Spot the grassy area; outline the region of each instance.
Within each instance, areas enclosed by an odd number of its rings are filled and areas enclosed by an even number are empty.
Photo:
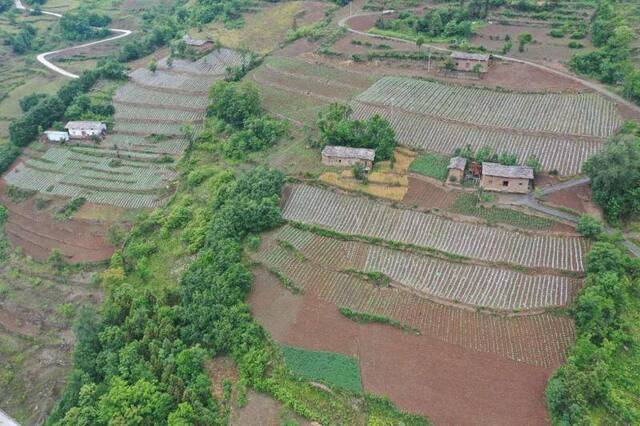
[[[284,355],[285,364],[294,374],[299,375],[309,380],[323,383],[331,387],[335,386],[358,394],[362,393],[362,388],[360,372],[357,360],[353,358],[337,353],[314,351],[287,346],[282,346],[282,351]]]
[[[460,214],[478,217],[484,219],[490,223],[500,223],[510,225],[521,228],[537,230],[552,228],[557,222],[553,220],[526,214],[515,210],[495,207],[486,207],[479,205],[479,198],[477,194],[473,193],[464,193],[459,195],[451,208],[452,212]]]
[[[410,166],[409,171],[422,175],[434,178],[443,181],[447,178],[448,170],[449,158],[443,155],[427,153],[416,158]]]
[[[194,35],[198,37],[210,37],[228,47],[239,48],[245,46],[255,52],[262,54],[268,53],[277,47],[282,42],[287,31],[292,28],[295,16],[304,10],[304,4],[300,1],[292,1],[294,2],[278,3],[270,7],[262,9],[257,13],[244,16],[245,23],[241,28],[227,29],[223,23],[214,23]]]
[[[448,43],[452,37],[430,37],[416,33],[411,33],[389,30],[385,30],[373,27],[368,32],[371,34],[384,36],[398,38],[406,40],[415,42],[419,37],[423,38],[425,42],[432,43]]]

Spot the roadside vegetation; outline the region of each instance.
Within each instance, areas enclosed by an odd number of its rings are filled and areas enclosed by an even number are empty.
[[[639,20],[640,10],[637,5],[619,0],[598,0],[596,12],[591,24],[592,40],[597,49],[591,52],[574,56],[570,62],[570,66],[573,71],[596,78],[602,82],[620,87],[624,96],[640,105],[640,70],[631,60],[634,41],[637,37],[634,21]]]
[[[637,424],[640,420],[640,405],[637,398],[640,366],[640,352],[638,328],[640,307],[638,303],[638,273],[640,265],[637,259],[631,259],[615,244],[605,240],[595,243],[587,257],[587,275],[584,288],[571,311],[576,324],[576,342],[570,351],[567,363],[558,369],[548,383],[546,394],[547,401],[555,424]]]

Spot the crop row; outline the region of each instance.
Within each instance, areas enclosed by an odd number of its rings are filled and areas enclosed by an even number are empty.
[[[116,111],[115,116],[116,121],[121,119],[128,120],[143,120],[174,121],[187,122],[201,120],[205,116],[203,112],[190,111],[177,109],[157,108],[142,106],[137,106],[125,104],[115,104]]]
[[[228,67],[240,65],[246,60],[242,54],[230,49],[222,48],[214,51],[195,61],[179,59],[174,59],[170,68],[167,63],[167,58],[162,59],[159,63],[160,67],[175,71],[200,75],[210,75],[208,76],[223,75]]]
[[[475,351],[494,354],[511,360],[544,367],[554,367],[563,362],[568,347],[573,343],[574,329],[571,319],[545,314],[507,318],[495,315],[489,315],[434,303],[403,290],[391,288],[379,288],[350,274],[330,270],[310,261],[300,261],[282,247],[276,246],[265,252],[258,253],[259,259],[284,274],[307,294],[323,299],[341,307],[347,307],[353,310],[386,317],[419,330],[421,334]]]
[[[582,259],[589,246],[584,239],[576,237],[562,237],[543,235],[531,235],[499,228],[453,221],[436,215],[408,210],[394,208],[359,197],[348,196],[306,185],[290,186],[290,193],[283,209],[283,217],[288,220],[318,225],[339,232],[401,242],[434,249],[461,256],[494,262],[505,262],[534,268],[539,267],[581,272],[584,268]]]
[[[201,95],[193,95],[177,93],[170,93],[158,91],[140,86],[134,83],[128,83],[118,89],[113,100],[119,102],[140,103],[152,106],[154,105],[163,106],[171,106],[177,108],[197,108],[204,111],[209,103],[208,97]]]
[[[215,80],[215,77],[207,76],[197,76],[185,74],[171,73],[160,70],[152,72],[145,68],[140,68],[129,74],[132,81],[144,86],[151,86],[160,89],[186,91],[184,92],[198,93],[207,92]]]
[[[586,135],[606,138],[613,134],[622,123],[622,119],[618,113],[615,104],[595,93],[567,94],[531,94],[491,91],[486,89],[447,85],[427,81],[396,77],[387,77],[379,80],[357,98],[360,101],[401,108],[413,112],[476,124],[503,128],[550,132],[574,135]]]
[[[141,162],[122,159],[117,165],[113,163],[114,157],[109,155],[101,156],[90,155],[80,148],[50,148],[41,159],[30,159],[14,168],[5,177],[8,184],[24,189],[55,195],[76,197],[83,196],[90,202],[105,203],[127,208],[150,207],[157,206],[160,202],[158,194],[164,192],[170,182],[176,178],[176,172],[164,166],[148,162]]]
[[[110,134],[101,144],[101,146],[119,152],[125,157],[129,155],[136,155],[142,152],[176,155],[181,154],[188,148],[188,142],[185,138],[179,137],[169,138],[164,140],[154,141],[148,137],[120,134],[115,134]]]
[[[182,136],[182,124],[174,123],[162,123],[140,122],[130,122],[120,121],[115,123],[114,132],[127,134],[132,133],[147,136],[152,134],[170,136]],[[193,124],[192,126],[196,131],[201,127],[197,124]]]
[[[353,102],[354,118],[367,119],[377,114],[387,119],[395,131],[398,142],[409,147],[451,155],[457,149],[469,145],[476,149],[485,146],[490,146],[498,152],[515,153],[522,162],[534,154],[540,161],[545,171],[556,170],[562,175],[572,175],[579,174],[583,163],[592,155],[604,148],[604,143],[591,140],[576,140],[530,135],[457,124],[436,119],[426,119],[417,115],[392,108]]]
[[[506,269],[450,262],[419,254],[405,252],[357,242],[340,240],[319,236],[309,232],[286,226],[278,233],[277,238],[292,245],[305,256],[329,268],[338,269],[354,269],[370,272],[381,272],[400,284],[440,299],[481,307],[486,307],[503,310],[535,309],[566,305],[573,300],[578,286],[577,282],[566,277],[542,274],[525,274]]]

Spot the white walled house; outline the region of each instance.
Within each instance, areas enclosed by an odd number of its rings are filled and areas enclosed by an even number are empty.
[[[66,124],[65,128],[68,130],[70,138],[75,139],[89,139],[95,137],[101,137],[105,135],[107,130],[106,124],[101,122],[95,121],[71,121]]]
[[[44,132],[46,139],[50,142],[67,142],[69,139],[69,133],[64,131],[46,131]]]

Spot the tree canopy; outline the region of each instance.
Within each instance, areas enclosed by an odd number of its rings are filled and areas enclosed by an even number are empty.
[[[318,125],[320,132],[320,141],[322,146],[329,145],[347,146],[357,148],[368,148],[376,150],[376,160],[387,160],[392,159],[396,143],[395,132],[386,119],[376,115],[367,120],[357,120],[351,119],[352,109],[347,105],[334,103],[330,105],[327,111],[319,113]]]
[[[613,138],[607,142],[606,148],[601,152],[593,156],[585,163],[583,170],[590,177],[594,201],[604,210],[608,220],[615,222],[621,219],[633,217],[640,213],[640,138],[631,134],[623,134]]]

